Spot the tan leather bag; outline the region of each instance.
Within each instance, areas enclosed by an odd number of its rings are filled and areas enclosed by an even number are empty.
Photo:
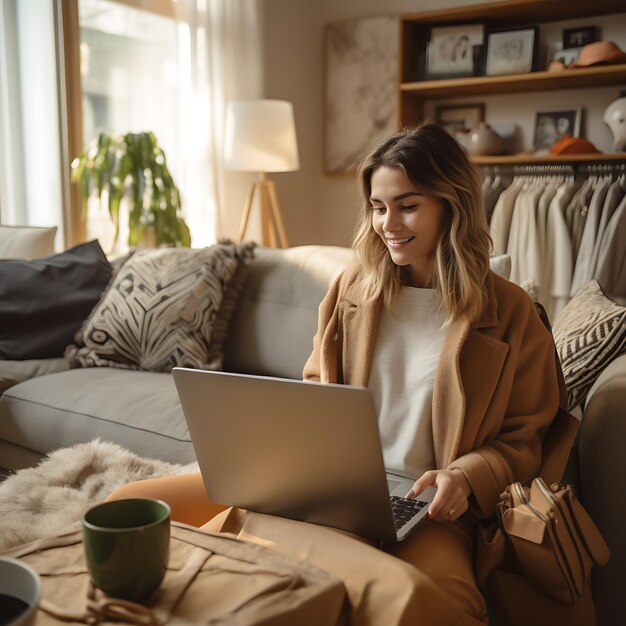
[[[81,530],[75,530],[59,536],[42,539],[11,550],[4,555],[22,560],[35,569],[42,578],[42,598],[37,618],[37,626],[58,625],[67,622],[91,624],[114,622],[144,626],[203,624],[249,626],[286,626],[292,624],[310,626],[342,624],[347,616],[345,588],[341,580],[321,569],[285,556],[267,547],[243,541],[229,535],[204,532],[185,525],[172,522],[169,565],[164,581],[151,602],[145,606],[106,597],[91,584],[84,562]]]
[[[506,489],[499,506],[499,513],[502,527],[509,539],[520,566],[528,580],[539,590],[558,601],[570,606],[589,593],[591,567],[595,564],[604,565],[609,561],[609,550],[597,527],[574,495],[571,487],[556,483],[549,488],[541,478],[536,478],[529,489],[515,482]]]

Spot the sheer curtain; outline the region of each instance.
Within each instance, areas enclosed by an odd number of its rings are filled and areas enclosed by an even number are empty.
[[[187,218],[192,234],[193,245],[197,247],[212,243],[218,237],[229,234],[229,211],[240,213],[244,203],[238,199],[243,189],[246,194],[251,182],[250,174],[225,173],[223,166],[223,135],[227,102],[236,99],[253,99],[262,97],[263,88],[262,61],[262,16],[258,0],[179,0],[176,10],[179,21],[187,27],[179,29],[179,52],[181,57],[179,130],[182,140],[178,148],[182,151],[181,160],[185,165],[179,185],[183,193]]]
[[[57,91],[57,75],[55,59],[55,27],[52,3],[35,0],[0,0],[0,223],[12,225],[58,226],[56,246],[62,248],[63,230],[60,136]]]

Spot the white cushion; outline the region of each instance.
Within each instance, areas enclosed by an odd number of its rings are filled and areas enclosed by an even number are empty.
[[[58,227],[0,226],[0,259],[20,259],[29,260],[53,254],[54,250],[54,238]]]
[[[502,255],[496,256],[490,258],[490,266],[492,271],[499,275],[508,280],[510,278],[511,266],[511,257],[506,254]]]

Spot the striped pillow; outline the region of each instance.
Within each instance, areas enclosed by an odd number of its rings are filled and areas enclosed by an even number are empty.
[[[221,369],[223,356],[221,344],[225,337],[228,319],[241,286],[241,266],[247,266],[252,256],[253,245],[238,246],[229,241],[203,249],[175,248],[139,250],[121,267],[106,294],[91,314],[83,328],[83,347],[70,346],[65,353],[72,366],[105,367],[168,372],[175,366],[209,369]]]
[[[570,410],[583,403],[589,390],[602,371],[609,363],[626,350],[626,308],[613,302],[604,295],[597,281],[592,280],[580,289],[563,310],[554,323],[553,332],[566,384]]]

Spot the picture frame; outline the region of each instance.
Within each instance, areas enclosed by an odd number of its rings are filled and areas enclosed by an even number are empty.
[[[348,175],[353,171],[360,157],[396,130],[396,116],[398,104],[397,86],[399,29],[396,15],[340,21],[327,24],[325,29],[324,58],[324,170],[326,174]]]
[[[579,48],[594,42],[599,41],[599,28],[596,26],[584,26],[586,27],[581,27],[566,29],[563,30],[563,49],[574,48]]]
[[[532,72],[535,68],[537,55],[538,37],[538,26],[530,26],[523,28],[494,29],[486,33],[486,48],[484,72],[485,76],[505,75]]]
[[[558,140],[567,135],[578,137],[580,134],[582,115],[582,108],[575,106],[561,106],[557,107],[546,107],[536,111],[534,116],[533,137],[533,142],[535,150],[540,151],[548,151]]]
[[[483,24],[465,24],[458,25],[431,27],[427,50],[426,75],[428,80],[468,77],[476,75],[475,58],[475,48],[484,44],[484,35],[485,29]]]
[[[485,121],[485,107],[484,103],[463,103],[465,104],[443,105],[437,106],[435,112],[435,122],[448,130],[453,134],[469,132],[471,130],[478,127],[479,123]]]

